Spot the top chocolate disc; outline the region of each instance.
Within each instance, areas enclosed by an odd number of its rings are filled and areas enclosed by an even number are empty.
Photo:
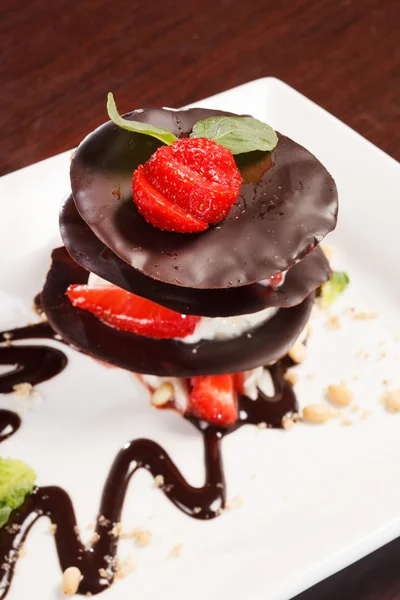
[[[242,185],[239,198],[224,221],[200,234],[180,234],[162,231],[147,223],[137,210],[132,198],[131,183],[133,172],[139,164],[143,164],[161,144],[152,137],[123,130],[109,121],[93,132],[81,143],[71,163],[71,182],[73,194],[79,213],[99,239],[125,262],[149,277],[166,283],[190,288],[211,289],[245,286],[260,281],[289,268],[307,254],[335,227],[337,216],[337,191],[334,181],[323,165],[308,151],[280,133],[278,144],[271,154],[258,152],[239,155],[238,164],[246,182]],[[230,113],[203,109],[192,109],[176,111],[165,109],[143,109],[127,114],[126,118],[167,128],[178,136],[188,135],[197,121],[216,115]]]

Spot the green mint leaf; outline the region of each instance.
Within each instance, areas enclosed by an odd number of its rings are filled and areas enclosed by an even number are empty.
[[[325,308],[330,306],[346,288],[350,281],[348,276],[345,272],[337,271],[333,271],[329,280],[321,286],[321,306]]]
[[[177,138],[173,133],[166,129],[152,126],[150,124],[124,119],[118,112],[113,95],[110,91],[107,97],[107,111],[110,118],[117,126],[132,132],[144,134],[155,138],[167,145],[171,145]]]
[[[36,474],[33,470],[20,460],[16,460],[0,458],[0,528],[7,522],[10,516],[11,512],[21,506],[27,495],[32,493],[36,478]]]
[[[270,151],[274,149],[278,142],[278,138],[276,132],[268,125],[252,117],[220,116],[216,116],[197,122],[194,126],[190,137],[197,138],[206,138],[211,139],[230,150],[234,154],[238,154],[250,152],[258,150],[266,151]]]

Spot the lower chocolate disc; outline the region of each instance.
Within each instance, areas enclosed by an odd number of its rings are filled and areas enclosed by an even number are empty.
[[[69,255],[64,246],[53,251],[51,265],[42,294],[42,306],[51,326],[70,344],[95,358],[131,371],[156,375],[186,377],[203,374],[231,373],[250,369],[276,361],[287,353],[303,329],[310,315],[314,300],[314,294],[309,295],[301,304],[291,308],[280,309],[273,318],[242,336],[233,339],[213,341],[204,340],[194,344],[187,344],[180,341],[150,338],[118,330],[103,323],[89,312],[73,307],[65,293],[69,285],[75,283],[87,283],[87,271],[75,262]]]
[[[86,269],[116,285],[129,291],[154,301],[180,313],[212,317],[223,317],[254,313],[269,307],[290,307],[299,304],[313,291],[329,279],[330,271],[328,261],[319,247],[289,270],[282,285],[277,288],[257,284],[236,288],[203,290],[171,285],[151,278],[132,268],[109,249],[99,240],[78,213],[71,195],[63,205],[60,215],[60,229],[64,244],[72,258]]]

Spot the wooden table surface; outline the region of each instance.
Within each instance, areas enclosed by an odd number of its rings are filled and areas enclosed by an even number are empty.
[[[84,135],[106,119],[105,98],[109,89],[115,93],[121,111],[148,105],[166,105],[178,107],[254,79],[269,75],[280,78],[324,107],[391,155],[400,158],[400,81],[399,6],[396,0],[151,0],[34,0],[2,0],[0,11],[0,31],[1,47],[0,76],[1,133],[0,174],[4,174],[77,145]],[[400,598],[400,544],[398,540],[301,595],[295,600],[394,600]]]

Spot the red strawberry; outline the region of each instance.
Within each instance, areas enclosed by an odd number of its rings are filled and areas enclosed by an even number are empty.
[[[183,232],[196,232],[206,229],[209,223],[216,224],[225,218],[238,196],[242,180],[240,173],[236,166],[232,153],[212,140],[200,138],[186,138],[175,141],[171,146],[164,146],[158,149],[147,162],[134,173],[132,187],[134,200],[142,216],[152,224],[160,229]]]
[[[281,283],[283,278],[283,274],[282,273],[278,273],[270,277],[269,282],[270,280],[270,286],[274,288],[278,287]]]
[[[237,398],[234,383],[234,375],[215,375],[192,377],[191,382],[193,389],[190,391],[188,412],[211,423],[226,426],[233,424],[237,420],[238,416]]]
[[[235,388],[238,393],[242,395],[244,394],[245,374],[244,372],[240,372],[233,375]]]
[[[141,215],[154,226],[162,230],[173,231],[183,233],[201,232],[208,228],[208,224],[204,221],[198,219],[171,202],[152,185],[150,184],[143,171],[143,166],[139,166],[134,173],[133,180],[133,186],[135,202]]]
[[[85,285],[70,285],[67,291],[68,298],[74,306],[91,312],[104,322],[118,329],[150,337],[163,338],[185,337],[193,332],[201,317],[180,314],[146,299],[128,292],[116,286],[92,287]]]

